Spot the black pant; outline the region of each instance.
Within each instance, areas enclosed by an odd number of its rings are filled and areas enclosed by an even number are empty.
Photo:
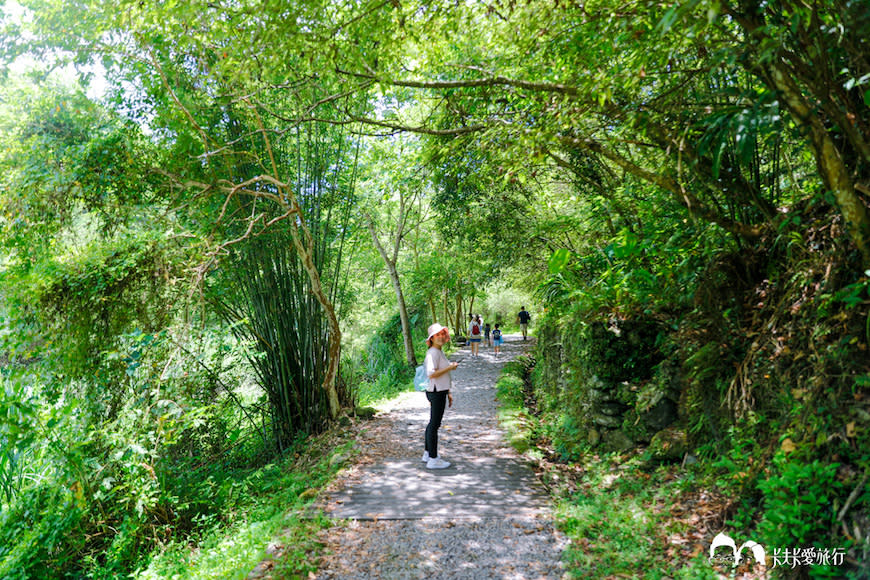
[[[438,443],[438,429],[440,428],[447,401],[448,390],[431,392],[426,390],[426,396],[430,403],[430,420],[425,432],[425,449],[429,454],[430,459],[438,457],[438,453],[437,449]]]

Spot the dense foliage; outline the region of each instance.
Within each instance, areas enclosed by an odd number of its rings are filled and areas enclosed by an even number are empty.
[[[808,575],[867,575],[870,519],[870,293],[870,14],[861,0],[758,2],[752,0],[455,2],[435,0],[339,3],[317,0],[177,2],[27,0],[5,7],[0,115],[0,299],[3,394],[0,415],[0,577],[158,577],[183,568],[193,576],[245,576],[282,525],[305,537],[290,574],[309,572],[314,527],[274,507],[286,500],[300,510],[339,462],[320,461],[356,406],[406,388],[430,323],[439,320],[460,336],[472,311],[511,328],[522,303],[534,313],[535,355],[502,386],[516,412],[508,419],[531,427],[520,445],[595,481],[624,458],[639,482],[656,473],[643,494],[625,482],[612,486],[614,501],[658,501],[676,478],[681,494],[706,490],[717,527],[773,547],[844,548],[844,565],[803,567]],[[604,503],[567,487],[563,526],[573,535],[611,534],[608,557],[579,542],[568,557],[576,575],[645,573],[663,554],[632,545],[628,502],[600,529],[589,518]],[[242,533],[248,539],[232,554],[223,538]],[[613,561],[616,551],[637,554],[635,567]]]

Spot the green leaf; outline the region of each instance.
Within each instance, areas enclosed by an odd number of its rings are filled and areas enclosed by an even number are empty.
[[[660,34],[664,34],[668,32],[679,16],[679,5],[677,4],[670,8],[664,15],[658,25]]]
[[[554,275],[562,271],[568,263],[571,257],[571,252],[564,248],[560,248],[553,253],[548,262],[549,273]]]
[[[870,89],[868,89],[864,94],[864,101],[867,106],[870,107]]]

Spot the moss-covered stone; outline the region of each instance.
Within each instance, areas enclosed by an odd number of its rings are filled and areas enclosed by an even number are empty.
[[[551,433],[554,444],[564,456],[586,447],[600,445],[610,450],[625,450],[636,442],[646,442],[671,419],[672,403],[657,404],[670,392],[650,392],[656,399],[652,405],[645,405],[641,414],[634,412],[644,385],[654,380],[661,354],[658,348],[660,325],[655,321],[640,319],[613,321],[599,321],[591,324],[586,320],[568,318],[550,321],[540,326],[535,356],[537,363],[532,378],[540,409],[556,420]],[[642,415],[649,413],[652,425]]]
[[[688,450],[685,431],[674,426],[671,426],[656,433],[652,439],[648,450],[655,458],[663,460],[680,460]]]
[[[625,451],[634,447],[634,442],[621,430],[606,431],[602,437],[602,444],[605,450],[619,452]]]
[[[354,409],[354,414],[358,417],[364,419],[372,419],[378,411],[375,408],[366,406],[359,406]]]

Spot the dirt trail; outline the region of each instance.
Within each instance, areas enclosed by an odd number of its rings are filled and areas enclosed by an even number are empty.
[[[563,542],[553,529],[547,495],[539,485],[530,466],[506,442],[496,418],[495,386],[503,364],[530,346],[518,335],[507,335],[501,356],[496,359],[491,348],[482,348],[480,357],[472,357],[467,346],[450,356],[460,364],[454,375],[454,406],[446,411],[439,439],[439,454],[453,464],[446,470],[428,470],[421,461],[423,432],[428,421],[428,403],[423,393],[405,393],[382,406],[376,418],[362,426],[357,437],[359,454],[323,495],[320,507],[338,522],[320,535],[326,552],[316,579],[404,579],[425,578],[464,579],[538,579],[561,578],[563,573],[559,560]]]

